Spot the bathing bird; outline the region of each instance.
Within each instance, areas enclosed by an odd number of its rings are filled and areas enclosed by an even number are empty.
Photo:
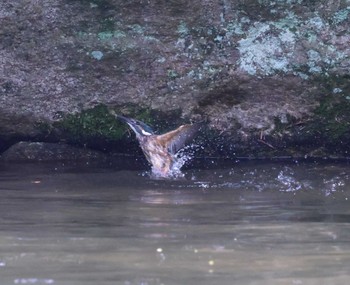
[[[155,134],[151,127],[144,123],[135,119],[125,117],[120,115],[116,115],[117,118],[128,124],[135,134],[137,139],[144,154],[149,163],[152,165],[152,173],[158,177],[173,177],[176,172],[175,166],[178,159],[176,155],[178,151],[184,148],[194,137],[199,129],[200,125],[198,124],[189,124],[181,125],[176,129],[160,135]]]

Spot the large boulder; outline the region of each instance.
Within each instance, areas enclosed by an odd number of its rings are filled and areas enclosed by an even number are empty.
[[[109,116],[108,109],[146,120],[165,130],[185,121],[196,120],[207,121],[209,127],[203,142],[213,153],[222,151],[226,155],[260,155],[309,154],[322,149],[322,155],[335,154],[348,155],[350,134],[350,74],[350,36],[349,1],[310,1],[302,0],[268,1],[215,1],[209,0],[175,1],[60,0],[37,1],[33,0],[3,0],[0,4],[0,150],[19,140],[57,141],[61,139],[102,149],[108,144],[108,149],[126,150],[118,143],[125,140],[125,130]]]

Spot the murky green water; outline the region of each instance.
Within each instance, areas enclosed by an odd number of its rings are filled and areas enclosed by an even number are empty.
[[[60,164],[52,165],[48,164],[0,165],[0,284],[65,284],[69,285],[92,284],[100,285],[115,284],[119,285],[182,284],[348,284],[350,277],[350,180],[348,164],[329,164],[263,163],[237,163],[223,169],[199,170],[187,170],[186,180],[176,181],[152,180],[140,170],[119,170],[115,168],[81,167]]]

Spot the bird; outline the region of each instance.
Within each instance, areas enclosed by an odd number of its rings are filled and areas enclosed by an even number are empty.
[[[132,129],[147,160],[152,166],[152,172],[156,177],[169,178],[180,174],[179,169],[176,169],[176,164],[179,158],[175,155],[182,149],[194,138],[200,127],[200,123],[194,124],[184,124],[173,130],[163,134],[157,135],[150,126],[138,120],[130,118],[120,115],[116,115],[117,118],[126,123]]]

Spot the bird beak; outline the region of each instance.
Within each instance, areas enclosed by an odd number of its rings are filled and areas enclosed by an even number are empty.
[[[131,124],[131,120],[129,118],[119,115],[114,115],[119,119],[120,119],[125,122],[129,124],[130,122]]]
[[[134,120],[123,116],[121,115],[116,115],[117,118],[126,123],[136,132],[135,127],[134,129],[134,124],[135,124]]]
[[[138,135],[138,132],[135,127],[134,124],[133,120],[129,118],[125,117],[121,115],[115,115],[117,118],[124,122],[128,124],[131,129],[133,130],[136,135]]]
[[[115,114],[117,113],[113,110],[111,109],[110,108],[109,113],[117,118],[122,120],[123,122],[130,123],[131,121],[130,119],[121,115]]]

